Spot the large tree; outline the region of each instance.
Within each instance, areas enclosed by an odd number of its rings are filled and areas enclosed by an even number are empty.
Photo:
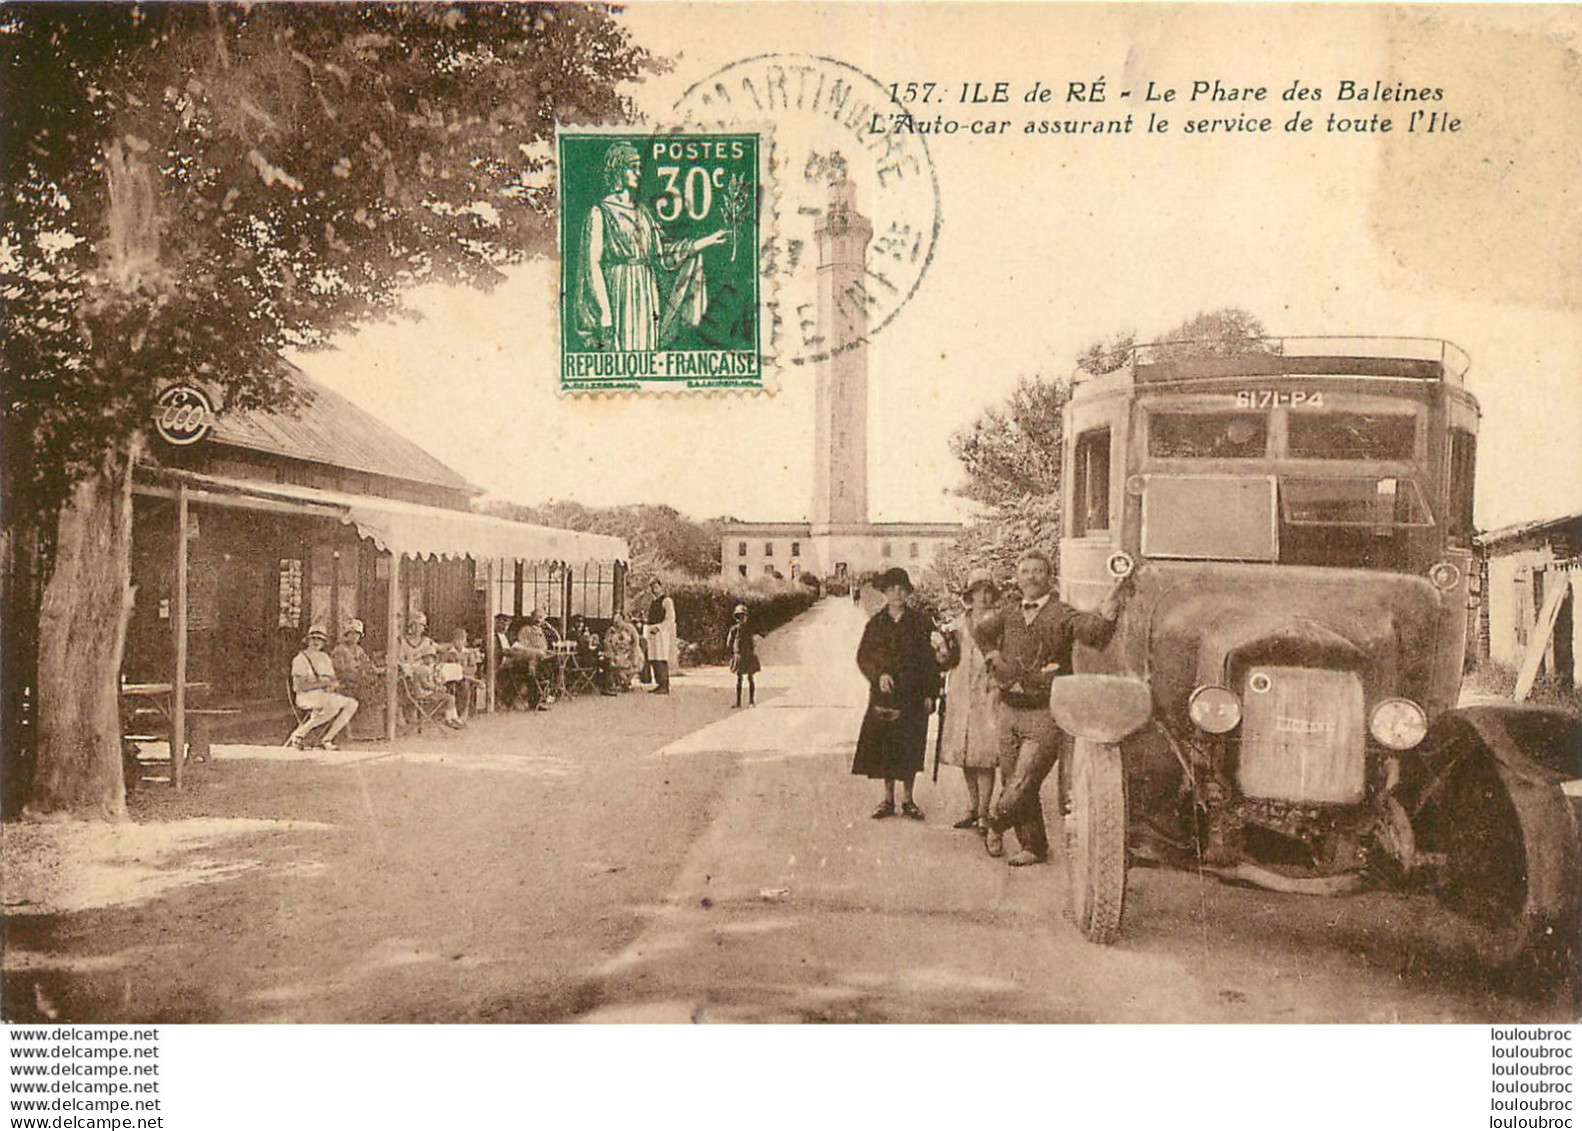
[[[1036,545],[1054,554],[1058,546],[1061,506],[1062,413],[1070,391],[1065,381],[1025,375],[1004,403],[991,407],[951,437],[950,448],[962,465],[965,478],[957,493],[979,505],[980,511],[953,546],[939,558],[925,585],[937,602],[944,598],[933,589],[957,590],[971,567],[988,567],[1001,579],[1010,575],[1021,552]]]
[[[132,470],[157,390],[171,381],[199,381],[229,408],[283,403],[275,359],[281,348],[310,346],[351,325],[399,312],[403,291],[420,283],[490,286],[511,262],[553,247],[550,158],[555,122],[617,121],[630,113],[617,88],[647,63],[606,10],[543,4],[475,5],[390,4],[18,5],[0,8],[0,91],[6,207],[0,245],[0,290],[7,304],[4,463],[9,545],[21,518],[35,519],[46,533],[45,582],[37,621],[37,751],[28,807],[39,815],[122,816],[117,683],[128,616]]]

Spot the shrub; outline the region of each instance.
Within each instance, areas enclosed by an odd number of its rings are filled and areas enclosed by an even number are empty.
[[[769,580],[752,582],[714,577],[662,577],[676,608],[679,635],[685,642],[680,651],[683,666],[699,663],[722,663],[727,661],[726,637],[733,620],[733,608],[739,604],[747,606],[749,624],[753,632],[764,635],[811,607],[817,595],[805,585]]]

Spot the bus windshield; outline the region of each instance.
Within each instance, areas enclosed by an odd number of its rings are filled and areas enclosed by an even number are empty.
[[[1365,461],[1409,461],[1415,456],[1416,416],[1410,412],[1393,412],[1389,413],[1342,411],[1315,412],[1292,411],[1288,420],[1287,453],[1291,458]]]
[[[1142,552],[1148,557],[1232,561],[1262,561],[1286,564],[1398,570],[1407,568],[1410,537],[1435,523],[1417,482],[1409,478],[1209,474],[1147,476],[1142,507]]]
[[[1268,416],[1263,412],[1191,410],[1152,411],[1149,417],[1148,452],[1151,457],[1195,459],[1262,458],[1267,454]]]

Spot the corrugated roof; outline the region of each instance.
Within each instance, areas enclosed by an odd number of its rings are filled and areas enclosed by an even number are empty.
[[[281,361],[286,379],[310,393],[312,400],[294,414],[286,410],[218,411],[212,438],[217,442],[260,452],[336,466],[367,473],[477,494],[482,490],[403,435],[331,389],[310,378],[296,366]]]
[[[1477,541],[1485,545],[1494,544],[1552,529],[1558,529],[1570,525],[1582,523],[1582,512],[1557,517],[1535,520],[1504,526],[1478,535]]]

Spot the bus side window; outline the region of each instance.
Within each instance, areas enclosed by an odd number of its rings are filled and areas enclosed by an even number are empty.
[[[1109,527],[1110,454],[1110,429],[1106,427],[1083,432],[1077,438],[1074,454],[1074,469],[1072,531],[1074,537],[1082,537],[1091,533],[1106,531]]]
[[[1474,531],[1474,492],[1475,436],[1467,430],[1456,428],[1451,430],[1450,459],[1448,494],[1447,537],[1451,545],[1460,548],[1471,548]]]

